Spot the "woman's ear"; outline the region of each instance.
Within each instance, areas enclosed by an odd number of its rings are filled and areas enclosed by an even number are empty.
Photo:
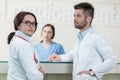
[[[17,27],[19,31],[20,29],[19,25],[18,27]]]

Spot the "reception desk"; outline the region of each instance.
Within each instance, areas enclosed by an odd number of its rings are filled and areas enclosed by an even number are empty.
[[[41,62],[41,65],[44,67],[46,75],[45,74],[45,79],[43,80],[72,80],[72,73],[71,75],[72,71],[72,62]],[[6,80],[6,78],[8,70],[8,62],[6,61],[0,61],[0,80]]]
[[[72,66],[73,68],[72,62],[41,62],[41,64],[45,69],[46,75],[45,76],[45,80],[72,80]],[[118,63],[116,67],[113,69],[107,74],[103,77],[103,80],[120,80],[120,63]],[[6,80],[6,78],[8,70],[8,62],[6,61],[0,61],[0,80]]]

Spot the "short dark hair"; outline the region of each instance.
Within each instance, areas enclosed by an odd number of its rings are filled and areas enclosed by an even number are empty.
[[[87,2],[83,2],[81,3],[80,3],[74,6],[74,9],[81,9],[85,12],[83,12],[86,17],[90,16],[90,18],[91,16],[93,20],[94,14],[94,9],[93,5]]]

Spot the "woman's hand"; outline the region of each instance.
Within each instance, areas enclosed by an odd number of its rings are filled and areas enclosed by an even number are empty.
[[[45,71],[43,67],[41,66],[40,65],[39,70],[45,77]]]

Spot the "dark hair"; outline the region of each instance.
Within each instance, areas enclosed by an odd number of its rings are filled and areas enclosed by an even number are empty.
[[[86,17],[90,16],[93,20],[94,14],[94,8],[92,4],[85,2],[82,3],[80,3],[74,6],[74,9],[81,9],[85,12],[83,12]],[[92,20],[91,21],[92,23]]]
[[[18,30],[18,26],[22,23],[23,20],[26,15],[32,15],[35,19],[36,26],[35,29],[36,27],[35,32],[37,28],[37,20],[34,14],[30,12],[20,11],[22,12],[20,12],[15,16],[14,21],[14,30],[17,31]],[[10,42],[13,37],[15,33],[16,32],[12,32],[8,35],[7,42],[9,45],[10,43]]]
[[[47,24],[43,26],[41,33],[42,34],[43,29],[48,26],[51,27],[51,28],[53,32],[53,36],[50,38],[53,39],[55,35],[55,27],[51,24]],[[44,40],[40,41],[43,42],[43,41]]]

